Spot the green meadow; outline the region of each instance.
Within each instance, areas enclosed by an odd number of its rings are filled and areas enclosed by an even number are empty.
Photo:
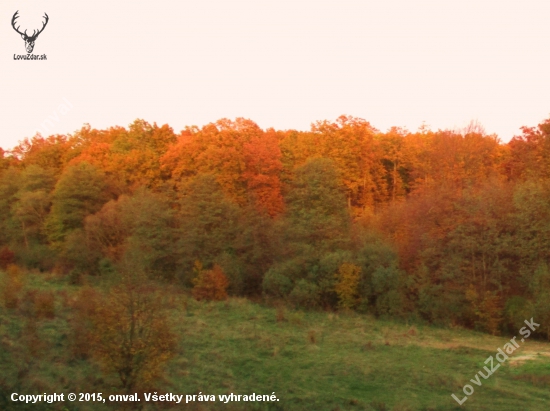
[[[173,330],[178,336],[177,355],[167,363],[162,379],[156,382],[156,392],[183,395],[216,395],[216,403],[196,401],[185,404],[141,402],[143,410],[368,410],[499,410],[547,410],[550,399],[550,344],[530,338],[492,375],[479,386],[469,381],[485,366],[484,361],[514,336],[492,336],[459,328],[438,328],[424,324],[389,321],[351,312],[298,311],[281,305],[269,306],[234,297],[222,302],[198,302],[179,289],[166,287],[165,296]],[[66,278],[28,273],[22,295],[34,289],[51,291],[55,297],[54,312],[50,318],[36,317],[36,310],[22,299],[16,308],[0,307],[0,410],[20,410],[94,410],[123,409],[120,403],[109,404],[78,402],[23,404],[10,401],[10,394],[71,393],[90,393],[117,394],[117,376],[104,371],[93,360],[76,358],[71,347],[73,335],[71,300],[82,286],[70,285]],[[231,393],[242,395],[275,393],[279,402],[232,402],[222,405],[217,396]],[[450,395],[464,398],[462,386],[471,384],[475,391],[461,407]],[[90,284],[100,290],[103,284]]]

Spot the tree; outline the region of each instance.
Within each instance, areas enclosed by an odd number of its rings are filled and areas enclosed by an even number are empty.
[[[314,158],[296,170],[295,177],[287,197],[287,215],[289,240],[297,246],[314,249],[316,254],[320,255],[329,250],[334,250],[340,247],[344,247],[349,238],[349,233],[351,220],[346,207],[346,199],[340,181],[340,177],[333,161],[325,158]]]
[[[19,184],[21,173],[17,168],[10,167],[0,175],[0,243],[5,244],[12,243],[16,239],[20,238],[19,236],[20,226],[13,217],[12,212],[12,208],[17,200],[16,195],[19,189]]]
[[[84,162],[68,167],[63,173],[57,183],[53,194],[52,209],[47,221],[47,232],[51,243],[56,244],[62,243],[69,232],[78,228],[82,228],[85,217],[98,211],[108,198],[105,192],[105,182],[104,173],[88,163]]]
[[[510,156],[505,165],[506,174],[510,180],[524,180],[528,178],[541,179],[548,179],[550,175],[550,118],[542,122],[536,127],[522,127],[522,135],[514,137],[508,144],[510,151]]]
[[[260,170],[254,168],[254,162],[248,161],[248,170],[246,156],[250,155],[251,151],[259,154],[264,149],[260,146],[265,144],[270,154],[276,154],[277,150],[272,143],[263,141],[263,131],[259,126],[250,120],[238,117],[235,121],[220,119],[201,128],[190,128],[182,132],[177,143],[171,146],[161,160],[165,171],[170,174],[175,186],[182,189],[196,176],[202,174],[213,174],[224,192],[231,200],[242,206],[248,201],[247,190],[249,184],[261,193],[259,181],[250,178],[258,173],[269,177],[266,181],[276,189],[276,182],[271,178],[277,170],[277,158],[270,159]],[[245,170],[250,174],[245,177]],[[266,154],[261,154],[264,159]]]
[[[384,165],[386,166],[388,179],[388,196],[391,201],[396,201],[397,198],[401,197],[405,194],[404,167],[406,163],[406,158],[407,154],[404,150],[404,138],[406,132],[396,127],[392,127],[387,133],[379,136],[383,152],[384,153],[383,158]]]
[[[356,213],[361,214],[368,208],[372,208],[375,203],[385,200],[386,196],[385,172],[382,162],[383,154],[379,143],[375,138],[376,130],[365,120],[348,116],[340,116],[335,122],[319,121],[313,124],[310,132],[288,132],[281,141],[282,161],[285,167],[283,173],[285,179],[291,180],[296,167],[302,166],[309,160],[316,157],[331,159],[340,175],[340,183],[344,189],[348,207]]]
[[[118,134],[117,138],[112,143],[109,154],[109,172],[119,177],[124,185],[133,189],[142,186],[153,188],[159,187],[164,178],[161,168],[160,158],[167,150],[169,145],[176,141],[176,137],[172,129],[167,124],[160,127],[155,124],[151,125],[143,120],[138,119],[129,126],[129,130]]]
[[[129,252],[138,252],[142,257],[142,264],[155,276],[172,279],[175,273],[177,259],[175,245],[176,239],[175,235],[176,231],[174,214],[165,198],[146,189],[139,189],[132,196],[122,195],[116,200],[112,200],[104,205],[101,210],[85,218],[85,232],[92,248],[115,264],[121,261],[125,254]]]
[[[55,182],[53,173],[36,165],[31,165],[21,173],[20,186],[18,191],[15,195],[16,201],[11,208],[14,219],[18,221],[20,225],[20,230],[24,239],[25,248],[29,249],[29,242],[33,240],[38,241],[45,240],[44,225],[51,206],[51,192]]]
[[[278,223],[283,246],[278,252],[276,262],[265,275],[263,283],[264,290],[267,294],[276,295],[287,294],[296,304],[311,306],[319,304],[333,305],[336,301],[334,289],[334,274],[340,265],[349,258],[345,251],[350,248],[350,233],[351,221],[346,204],[346,199],[333,161],[325,158],[315,158],[298,168],[287,197],[287,206],[284,218]]]
[[[198,300],[219,301],[227,299],[227,288],[229,284],[228,279],[219,265],[215,264],[211,270],[203,270],[202,265],[198,260],[195,264],[195,271],[197,276],[193,280],[194,287],[192,293],[194,298]]]
[[[278,250],[282,250],[281,243],[282,239],[277,230],[278,218],[274,219],[265,213],[259,210],[254,205],[250,204],[240,213],[239,232],[234,242],[235,252],[231,254],[227,252],[216,260],[230,279],[229,291],[234,294],[254,296],[261,294],[263,277],[272,265]]]
[[[335,286],[335,290],[338,295],[340,308],[351,309],[355,307],[359,301],[359,288],[361,268],[349,263],[343,263],[336,274],[337,282]]]
[[[36,165],[49,170],[53,170],[57,176],[67,163],[69,159],[71,148],[66,135],[55,135],[45,138],[38,134],[30,140],[27,138],[25,139],[11,151],[12,155],[21,161],[25,166]]]
[[[190,276],[194,262],[198,260],[202,262],[206,268],[211,268],[224,253],[234,254],[236,241],[239,231],[240,208],[226,197],[214,174],[203,174],[196,177],[190,182],[180,203],[179,222],[179,240],[177,244],[177,252],[181,259],[181,266],[183,270],[182,280],[190,285]]]
[[[92,355],[98,360],[105,370],[114,372],[118,375],[121,387],[125,393],[132,393],[139,389],[152,388],[152,384],[160,377],[164,364],[175,355],[177,347],[177,339],[171,328],[168,316],[160,293],[146,277],[139,265],[132,262],[131,257],[120,267],[121,280],[120,284],[112,288],[97,307],[93,320],[95,331]]]
[[[276,132],[272,128],[262,135],[254,135],[250,137],[250,141],[244,144],[244,154],[246,167],[243,176],[247,183],[247,188],[249,193],[252,197],[259,211],[267,212],[272,217],[281,213],[284,207],[281,189],[280,174],[282,170],[281,155],[281,151],[278,145],[278,137]]]

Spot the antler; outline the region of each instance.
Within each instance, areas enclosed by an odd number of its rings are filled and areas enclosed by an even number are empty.
[[[47,13],[44,13],[45,22],[43,22],[43,26],[39,31],[33,30],[33,32],[32,36],[28,36],[27,34],[27,30],[23,33],[19,31],[19,25],[17,28],[15,27],[16,19],[19,18],[18,14],[18,10],[12,17],[12,26],[16,32],[23,36],[30,39],[34,39],[43,31],[47,24],[49,20]]]
[[[16,32],[20,34],[21,35],[25,35],[26,37],[26,30],[25,33],[23,33],[18,30],[20,26],[16,27],[18,28],[15,27],[16,19],[20,16],[16,15],[18,14],[18,11],[16,11],[12,18],[12,26]]]
[[[33,36],[32,34],[31,38],[35,38],[43,31],[47,24],[49,20],[47,13],[43,13],[46,15],[42,17],[46,18],[45,19],[45,22],[43,22],[43,26],[35,35],[34,31],[37,31],[35,30],[33,31]]]

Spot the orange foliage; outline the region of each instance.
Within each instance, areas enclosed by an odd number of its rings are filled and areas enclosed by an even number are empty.
[[[170,144],[174,143],[176,139],[172,129],[167,125],[159,127],[155,124],[151,125],[142,120],[136,120],[127,130],[122,127],[112,127],[107,130],[99,132],[97,130],[83,129],[80,136],[81,144],[80,153],[71,160],[71,164],[82,162],[87,162],[101,169],[109,176],[115,177],[121,184],[135,188],[142,185],[150,187],[155,187],[159,185],[162,179],[160,163],[160,158],[165,152]]]
[[[19,303],[19,295],[23,286],[23,280],[20,268],[12,264],[7,267],[7,274],[4,279],[1,289],[4,305],[7,308],[13,309],[18,307]]]
[[[253,136],[248,143],[244,143],[244,153],[246,166],[243,176],[247,183],[248,188],[255,198],[257,206],[260,210],[265,210],[269,215],[274,216],[280,214],[284,208],[283,199],[281,193],[281,182],[279,177],[282,170],[281,153],[279,146],[279,139],[275,130],[270,129],[261,136]]]
[[[234,122],[227,119],[222,119],[198,129],[189,128],[180,135],[177,142],[170,147],[161,159],[162,170],[171,176],[178,188],[183,189],[193,176],[200,174],[214,173],[226,195],[241,205],[245,204],[249,195],[255,200],[258,208],[266,211],[272,216],[281,213],[283,206],[279,176],[282,169],[281,154],[278,144],[278,134],[273,130],[263,131],[254,122],[238,117]]]
[[[60,172],[67,163],[70,155],[71,147],[67,136],[61,135],[53,135],[45,138],[38,134],[30,140],[27,138],[11,150],[12,155],[21,160],[24,160],[25,165],[37,165],[45,169],[53,169]]]
[[[227,289],[229,282],[223,271],[219,265],[214,265],[213,270],[203,270],[201,263],[195,263],[195,270],[199,275],[193,280],[194,286],[192,293],[194,298],[198,300],[219,301],[227,299]]]

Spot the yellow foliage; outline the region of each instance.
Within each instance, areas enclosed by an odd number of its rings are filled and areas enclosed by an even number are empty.
[[[95,336],[92,355],[101,363],[106,370],[116,372],[120,379],[122,387],[127,392],[132,392],[136,389],[144,389],[150,387],[153,382],[160,377],[163,365],[176,354],[177,340],[175,334],[171,331],[166,312],[159,294],[153,291],[150,284],[145,281],[135,281],[125,280],[123,284],[113,288],[97,308],[94,316]]]
[[[355,265],[349,263],[345,263],[340,266],[339,271],[335,274],[337,281],[335,288],[335,292],[337,293],[339,300],[339,306],[344,309],[351,309],[355,307],[359,301],[359,294],[358,290],[360,279],[361,268]]]
[[[5,308],[13,309],[18,307],[19,301],[19,295],[21,290],[23,286],[23,281],[21,273],[19,267],[11,263],[7,268],[7,274],[4,279],[1,290],[2,292],[2,299],[4,303]]]
[[[503,320],[501,315],[502,309],[500,297],[494,293],[487,291],[481,297],[472,284],[470,286],[466,292],[465,296],[472,306],[474,313],[477,318],[476,323],[486,331],[494,335],[497,335],[499,330],[499,326]]]

